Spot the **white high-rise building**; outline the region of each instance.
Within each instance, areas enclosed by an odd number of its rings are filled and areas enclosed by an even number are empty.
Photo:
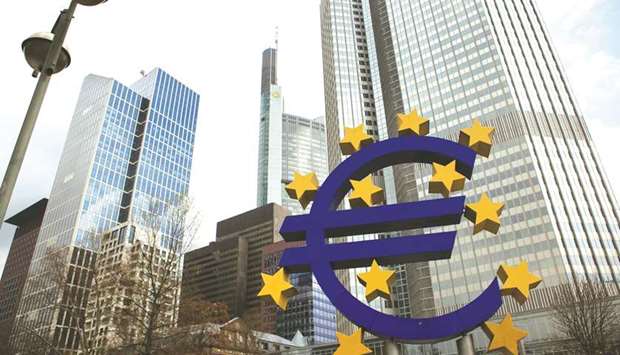
[[[284,187],[293,180],[295,171],[301,174],[315,173],[320,184],[327,178],[328,169],[324,117],[310,119],[285,113],[281,87],[277,83],[277,49],[269,48],[264,51],[262,59],[261,108],[260,114],[257,201],[259,207],[273,202],[284,207],[293,214],[309,213],[310,205],[304,210],[298,201],[289,197]],[[278,312],[276,316],[277,332],[280,336],[290,337],[300,330],[311,343],[326,343],[335,341],[335,309],[324,294],[313,275],[309,273],[291,275],[291,281],[300,293],[292,297],[286,312]]]
[[[261,110],[259,128],[259,143],[257,201],[258,207],[270,203],[277,203],[287,208],[293,214],[305,213],[298,201],[290,198],[285,191],[285,186],[292,181],[294,172],[305,174],[312,172],[316,173],[318,180],[322,181],[327,177],[328,171],[324,118],[320,117],[310,119],[290,114],[284,113],[284,102],[281,88],[277,83],[277,50],[269,47],[263,53],[261,93]]]
[[[322,0],[321,7],[327,133],[330,168],[340,161],[338,142],[343,134],[343,126],[352,126],[365,121],[370,131],[378,127],[380,138],[395,137],[398,129],[396,115],[417,109],[431,121],[431,135],[458,140],[458,132],[477,118],[496,129],[491,157],[478,159],[472,180],[467,183],[463,192],[469,202],[476,201],[483,192],[506,204],[501,219],[502,225],[498,237],[486,232],[472,235],[472,226],[467,220],[457,226],[458,235],[452,258],[420,265],[407,275],[410,292],[423,295],[411,301],[412,312],[441,314],[455,310],[479,295],[495,275],[500,262],[514,264],[527,259],[531,272],[543,277],[543,283],[535,290],[526,306],[519,307],[508,299],[499,314],[508,311],[514,312],[517,325],[530,331],[524,347],[535,350],[535,344],[556,336],[546,311],[550,307],[548,294],[553,286],[573,279],[607,283],[617,293],[620,280],[620,222],[618,205],[610,188],[586,125],[534,0]],[[382,171],[389,203],[438,198],[428,193],[430,166],[402,165]],[[482,348],[488,341],[476,333],[476,344]],[[450,353],[456,349],[442,344],[441,353]]]

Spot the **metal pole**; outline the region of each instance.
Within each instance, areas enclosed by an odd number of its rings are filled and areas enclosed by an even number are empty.
[[[475,348],[472,334],[467,334],[462,337],[456,340],[458,352],[459,355],[475,355]]]
[[[64,41],[77,6],[77,0],[72,0],[69,9],[63,11],[59,20],[57,31],[51,44],[43,66],[34,92],[11,156],[4,178],[0,187],[0,230],[6,214],[6,213],[28,146],[38,116],[52,75],[53,75]]]
[[[387,355],[401,355],[400,349],[398,345],[394,341],[390,339],[386,339],[384,342],[384,353]]]

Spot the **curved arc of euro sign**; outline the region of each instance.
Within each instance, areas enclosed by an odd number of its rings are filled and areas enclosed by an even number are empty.
[[[339,211],[335,210],[351,187],[349,179],[358,180],[373,172],[388,166],[404,163],[448,163],[456,160],[456,169],[467,178],[471,178],[476,156],[475,151],[451,141],[433,137],[406,136],[378,142],[363,148],[341,163],[328,177],[318,191],[309,214],[287,217],[279,231],[286,241],[306,240],[306,247],[288,249],[284,253],[279,264],[289,272],[312,272],[326,295],[337,309],[353,323],[374,335],[411,343],[425,343],[454,338],[474,329],[493,316],[502,304],[501,295],[497,278],[473,301],[460,309],[441,316],[426,318],[405,318],[381,313],[364,304],[350,294],[337,278],[334,269],[369,266],[374,258],[382,264],[406,263],[450,258],[456,237],[456,231],[416,236],[407,236],[388,239],[336,244],[326,244],[326,238],[458,224],[463,214],[465,197],[457,197]]]

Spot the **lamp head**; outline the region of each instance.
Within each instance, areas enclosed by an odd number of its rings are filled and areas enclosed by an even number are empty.
[[[41,72],[46,59],[47,54],[54,38],[54,34],[47,32],[42,32],[34,34],[22,42],[22,49],[27,62],[33,68],[35,72]],[[57,64],[55,67],[54,72],[48,73],[50,75],[55,74],[63,70],[69,66],[71,62],[71,57],[67,48],[63,46],[63,47],[58,58]]]
[[[78,0],[78,3],[85,6],[94,6],[98,5],[107,1],[108,0]]]

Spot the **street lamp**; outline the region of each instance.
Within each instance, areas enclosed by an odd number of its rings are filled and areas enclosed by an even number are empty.
[[[71,59],[69,52],[63,45],[69,27],[78,4],[86,6],[94,6],[105,2],[108,0],[72,0],[68,9],[63,10],[59,16],[51,32],[36,33],[25,40],[22,44],[22,49],[27,62],[34,70],[33,77],[39,76],[38,81],[7,168],[0,190],[0,229],[5,216],[18,175],[46,92],[52,75],[60,72],[70,65]]]

